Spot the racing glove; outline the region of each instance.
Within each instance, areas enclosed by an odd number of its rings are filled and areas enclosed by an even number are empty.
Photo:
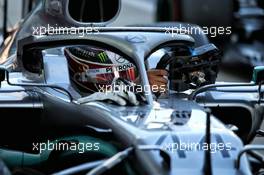
[[[109,91],[109,89],[108,89],[104,92],[97,92],[89,96],[82,98],[77,101],[80,104],[84,104],[95,101],[104,101],[113,102],[121,106],[131,105],[135,106],[139,105],[139,101],[137,95],[130,89],[134,89],[133,87],[134,85],[130,82],[127,81],[120,78],[118,78],[112,85]]]

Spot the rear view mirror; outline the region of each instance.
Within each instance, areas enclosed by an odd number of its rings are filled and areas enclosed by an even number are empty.
[[[68,8],[69,14],[75,21],[85,23],[98,23],[105,22],[109,21],[117,16],[119,12],[120,6],[120,0],[69,0]]]
[[[253,73],[252,81],[256,84],[258,84],[264,81],[264,66],[257,66],[259,67],[255,67]]]

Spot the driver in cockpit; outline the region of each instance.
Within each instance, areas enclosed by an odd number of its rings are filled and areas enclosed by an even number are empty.
[[[112,52],[101,49],[95,47],[84,46],[80,46],[76,47],[69,47],[64,50],[67,59],[69,64],[69,69],[72,80],[79,90],[90,93],[98,92],[100,85],[107,85],[111,84],[118,73],[119,77],[138,84],[140,83],[140,78],[137,74],[137,70],[136,70],[134,65],[121,57],[121,56]],[[165,70],[156,69],[152,69],[147,71],[149,81],[151,90],[154,85],[157,91],[164,92],[167,90],[168,77],[168,72]],[[115,71],[113,71],[113,67],[116,67]]]

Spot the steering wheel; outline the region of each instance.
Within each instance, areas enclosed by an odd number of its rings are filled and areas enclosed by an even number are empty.
[[[220,62],[220,52],[218,48],[213,44],[207,44],[200,47],[194,49],[187,46],[178,48],[173,48],[169,51],[167,51],[157,64],[156,69],[166,69],[169,65],[169,77],[170,85],[169,89],[174,91],[181,92],[185,91],[189,89],[195,89],[208,84],[213,84],[215,83],[218,71],[218,66]]]

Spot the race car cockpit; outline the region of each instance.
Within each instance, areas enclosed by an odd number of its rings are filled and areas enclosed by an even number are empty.
[[[128,94],[133,96],[124,97],[128,100],[135,100],[137,95],[140,100],[144,99],[145,93],[151,100],[153,95],[154,99],[157,99],[168,90],[169,93],[174,91],[176,93],[196,89],[203,86],[215,83],[217,75],[220,58],[220,51],[212,44],[207,44],[195,49],[193,39],[187,35],[179,35],[179,40],[175,40],[168,35],[164,34],[160,28],[160,32],[150,28],[141,33],[125,34],[128,32],[113,32],[115,30],[121,30],[112,28],[112,33],[108,32],[100,31],[100,33],[93,34],[91,40],[97,42],[106,38],[114,36],[113,38],[125,42],[121,45],[114,44],[106,46],[100,46],[102,43],[92,45],[90,41],[85,36],[80,38],[80,36],[64,38],[68,36],[57,36],[57,39],[45,46],[42,44],[48,41],[46,37],[29,37],[19,41],[20,46],[18,52],[21,56],[18,60],[19,67],[23,67],[25,75],[34,79],[34,77],[50,84],[59,81],[67,80],[64,84],[68,83],[67,87],[74,87],[79,94],[83,95],[94,94],[91,98],[86,98],[86,100],[98,101],[107,100],[113,101],[115,92],[123,94],[123,89]],[[149,80],[144,79],[147,71],[152,69],[163,70],[168,71],[168,84],[160,87],[154,83],[149,84]],[[52,65],[56,59],[61,61],[61,68],[60,72],[53,73],[54,69]],[[63,44],[58,45],[57,43],[62,42],[66,43],[68,40],[77,42],[75,45],[71,44],[67,45]],[[131,46],[131,55],[120,51]],[[81,39],[88,43],[85,45],[79,45]],[[143,52],[141,58],[139,56],[139,51]],[[122,85],[121,91],[117,91],[120,87],[120,82]],[[132,104],[139,104],[138,102],[132,101]],[[107,30],[107,28],[100,28],[100,30]],[[140,59],[142,64],[138,63]],[[140,50],[135,50],[140,47]]]
[[[90,175],[109,174],[140,174],[149,175],[158,174],[162,175],[181,174],[226,174],[234,175],[241,174],[250,175],[252,170],[257,173],[262,167],[263,160],[253,161],[253,169],[244,153],[250,150],[262,150],[262,146],[244,147],[244,143],[248,143],[257,135],[264,114],[261,84],[263,69],[256,70],[256,75],[252,83],[238,84],[215,84],[222,52],[214,45],[207,42],[202,32],[196,35],[183,31],[172,31],[162,27],[107,27],[107,20],[113,17],[120,11],[120,1],[116,1],[115,9],[99,12],[108,7],[109,0],[80,1],[70,0],[46,0],[32,12],[20,27],[14,46],[15,52],[4,65],[0,66],[0,110],[1,114],[0,131],[0,159],[16,174],[57,174],[61,175],[82,173]],[[168,71],[168,82],[164,90],[149,81],[148,72],[151,68]],[[92,19],[85,16],[84,10],[77,10],[72,7],[81,5],[93,9],[97,15]],[[182,143],[195,143],[183,150],[179,149]],[[60,145],[76,149],[57,150]],[[20,132],[8,132],[11,126]],[[252,156],[260,158],[253,151]],[[88,5],[94,2],[94,7]],[[207,150],[202,146],[207,144]],[[199,38],[202,42],[197,45]],[[190,164],[194,159],[198,161]],[[27,117],[21,117],[21,113]],[[53,149],[49,149],[52,144]]]

